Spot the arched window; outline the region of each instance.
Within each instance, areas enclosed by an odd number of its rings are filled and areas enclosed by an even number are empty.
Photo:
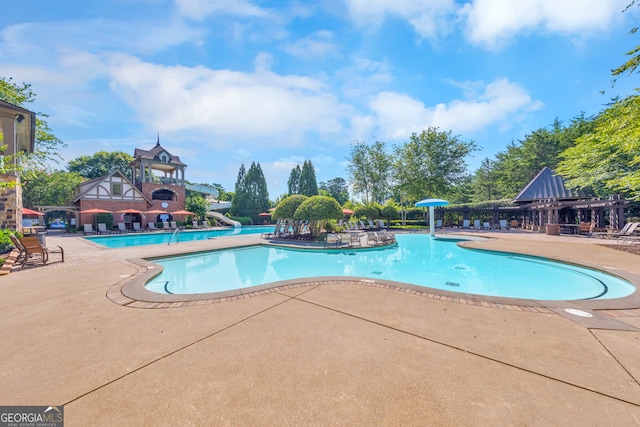
[[[165,200],[169,201],[176,200],[177,198],[174,192],[171,191],[167,189],[161,189],[154,191],[152,194],[152,200]]]

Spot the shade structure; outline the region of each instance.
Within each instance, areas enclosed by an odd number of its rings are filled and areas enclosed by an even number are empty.
[[[271,216],[271,213],[267,212],[263,212],[257,215],[263,217]]]
[[[445,206],[449,204],[449,202],[445,200],[439,199],[424,199],[416,203],[415,207],[429,207],[429,226],[431,238],[435,236],[434,223],[434,210],[435,206]]]
[[[143,212],[135,209],[123,209],[125,210],[121,210],[117,211],[117,213],[126,214],[140,214]]]
[[[343,209],[342,211],[344,215],[352,215],[353,213],[353,211],[349,209]]]
[[[173,215],[196,215],[195,213],[185,210],[180,210],[176,211],[170,213]]]
[[[26,208],[22,208],[22,212],[23,216],[44,216],[45,214],[46,213],[36,211]]]

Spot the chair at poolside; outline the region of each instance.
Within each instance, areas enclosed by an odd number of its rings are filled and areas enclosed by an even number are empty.
[[[33,236],[25,236],[18,239],[24,248],[25,254],[22,261],[22,266],[24,266],[27,261],[34,256],[39,256],[45,265],[48,261],[50,253],[61,253],[61,262],[64,262],[64,252],[63,247],[57,246],[58,250],[52,250],[41,244],[37,237]]]
[[[324,247],[332,246],[335,247],[339,246],[340,240],[337,234],[333,233],[327,233],[326,238],[324,243]]]
[[[141,232],[145,231],[141,228],[141,226],[140,222],[134,222],[132,223],[133,227],[133,232]]]
[[[473,224],[473,228],[479,230],[481,227],[481,221],[477,219],[475,219]]]
[[[193,220],[195,221],[192,221],[192,224],[194,229],[199,229],[204,227],[200,226],[197,220]]]
[[[368,227],[369,225],[368,229],[371,230],[378,230],[376,229],[380,228],[375,225],[374,224],[372,220],[368,220]]]
[[[22,260],[24,260],[27,255],[24,247],[22,244],[15,235],[9,233],[9,237],[13,244],[15,248],[15,249],[19,251],[19,253],[14,262],[16,263],[16,264]]]
[[[339,236],[339,246],[344,246],[351,247],[352,245],[354,233],[341,233]]]
[[[381,243],[382,244],[389,244],[395,242],[395,235],[387,232],[386,230],[381,230],[378,234],[377,232],[378,239]]]
[[[631,226],[630,225],[624,233],[621,232],[617,238],[617,240],[619,240],[623,243],[633,243],[638,240],[640,236],[634,235],[634,234],[640,223],[633,222]]]
[[[148,221],[147,226],[150,232],[151,231],[161,231],[155,226],[157,225],[153,222],[149,222]]]
[[[483,229],[490,229],[488,230],[492,229],[491,223],[489,222],[483,222]]]
[[[520,228],[520,225],[518,220],[511,220],[509,226],[509,228],[513,228],[517,229]]]
[[[371,245],[378,245],[382,243],[382,241],[379,237],[378,233],[373,231],[372,232],[368,232],[367,235],[368,244]]]
[[[388,228],[385,224],[383,220],[381,219],[376,220],[378,221],[379,227],[378,227],[380,230]]]
[[[107,223],[98,223],[98,233],[101,234],[109,234],[113,233],[111,231],[107,229],[106,224]]]
[[[367,228],[367,226],[363,223],[365,222],[361,220],[359,222],[361,231],[362,230],[366,230]]]
[[[170,225],[169,222],[165,221],[163,221],[162,224],[163,224],[162,229],[167,231],[171,231]]]
[[[176,230],[178,227],[176,222],[175,221],[171,221],[170,224],[170,229],[172,230]]]
[[[594,225],[592,222],[580,222],[578,226],[578,234],[581,235],[591,236],[592,230],[592,229]]]
[[[84,224],[83,227],[84,227],[83,234],[85,235],[96,234],[96,232],[93,228],[92,224],[88,223],[90,224]]]
[[[592,235],[593,237],[604,238],[618,238],[625,235],[630,227],[633,225],[633,222],[627,222],[622,229],[615,231],[611,230],[600,232],[593,232]]]
[[[508,223],[507,225],[507,220],[502,219],[500,220],[499,221],[499,229],[504,230],[504,229],[508,230],[509,228]]]
[[[118,223],[118,232],[121,233],[129,233],[129,230],[126,228],[126,224],[124,223]]]
[[[439,220],[436,220],[435,228],[442,228],[443,224],[443,221],[441,219],[437,219]]]
[[[468,220],[463,220],[462,226],[463,230],[465,228],[470,228],[470,221]]]

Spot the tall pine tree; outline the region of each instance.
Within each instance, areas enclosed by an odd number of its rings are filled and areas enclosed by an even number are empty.
[[[308,197],[318,195],[318,187],[315,172],[315,170],[311,161],[305,161],[301,170],[300,179],[299,189],[299,193]]]
[[[288,182],[288,194],[291,195],[295,194],[299,194],[300,180],[301,170],[299,165],[295,165],[297,166],[291,170],[290,176]]]
[[[238,216],[251,216],[256,222],[259,213],[267,211],[270,207],[266,180],[259,163],[252,162],[249,170],[245,172],[244,165],[241,165],[235,187],[235,193],[232,202],[231,214]]]

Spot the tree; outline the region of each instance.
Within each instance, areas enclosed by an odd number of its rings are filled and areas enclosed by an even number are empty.
[[[335,199],[325,196],[312,196],[305,200],[297,209],[294,215],[294,219],[300,221],[309,221],[309,229],[312,235],[315,236],[319,235],[321,221],[333,219],[336,220],[343,218],[342,208]]]
[[[291,171],[288,181],[288,194],[292,195],[293,194],[299,194],[301,170],[299,165],[296,165]]]
[[[580,136],[576,141],[575,146],[568,148],[561,155],[562,159],[556,171],[565,178],[567,186],[574,188],[591,189],[599,196],[604,197],[614,193],[620,193],[637,200],[640,200],[640,91],[613,104],[604,110],[595,120],[595,126],[593,132]]]
[[[321,191],[322,190],[326,191],[330,197],[332,197],[337,200],[340,205],[342,205],[347,202],[349,198],[348,187],[346,182],[343,178],[337,177],[325,182],[321,182],[319,186]]]
[[[374,205],[370,204],[364,205],[359,205],[355,207],[354,212],[355,217],[366,217],[370,219],[375,218],[379,216],[379,211]]]
[[[57,151],[67,145],[64,142],[56,137],[52,132],[45,119],[48,115],[41,113],[37,113],[36,122],[35,143],[34,152],[24,156],[23,162],[25,169],[46,169],[50,162],[59,163],[62,159]],[[34,102],[36,96],[31,89],[31,85],[25,83],[19,84],[15,83],[12,78],[8,78],[0,77],[0,100],[25,108],[27,104]]]
[[[430,127],[419,134],[412,134],[409,142],[395,147],[396,160],[395,169],[395,175],[399,189],[406,201],[414,202],[426,197],[444,197],[453,190],[454,185],[462,181],[467,171],[465,159],[471,152],[477,149],[476,145],[472,142],[461,141],[458,136],[452,136],[451,132],[440,131],[435,127]]]
[[[620,66],[615,69],[611,70],[612,75],[614,78],[614,84],[618,76],[626,73],[630,75],[634,73],[640,65],[640,46],[637,46],[625,54],[631,58]],[[640,7],[640,3],[635,0],[632,0],[627,6],[624,11],[628,11],[632,7],[635,5]],[[637,26],[632,28],[629,32],[629,34],[635,34],[640,27]]]
[[[91,156],[85,155],[81,156],[69,161],[67,168],[69,172],[77,173],[85,178],[92,179],[98,178],[108,174],[116,170],[122,172],[124,176],[131,176],[131,172],[130,163],[135,159],[130,155],[121,151],[112,152],[100,151]]]
[[[272,218],[278,220],[283,220],[294,229],[294,234],[298,234],[300,230],[300,221],[294,220],[295,213],[298,208],[307,198],[305,195],[295,194],[287,197],[277,204],[275,209],[272,214]]]
[[[196,192],[192,192],[185,198],[185,210],[195,213],[197,218],[203,218],[208,210],[208,204],[205,198],[200,194]]]
[[[22,196],[23,200],[23,205],[32,207],[37,205],[60,206],[70,205],[74,197],[74,188],[86,179],[78,174],[64,171],[49,171],[40,169],[25,171],[21,177],[23,190]]]
[[[258,219],[258,214],[269,209],[270,206],[266,181],[259,163],[252,162],[249,170],[245,172],[244,164],[241,165],[235,186],[235,191],[232,201],[231,214],[238,216],[250,216],[256,220]]]
[[[314,196],[318,194],[318,187],[314,168],[312,163],[310,160],[306,160],[303,164],[300,175],[299,189],[299,193],[305,195],[309,197]]]
[[[352,144],[350,154],[347,158],[349,164],[347,168],[350,176],[350,179],[354,192],[363,196],[363,200],[367,203],[372,202],[384,203],[391,193],[391,188],[390,179],[392,175],[393,163],[393,159],[387,152],[385,142],[377,141],[370,146],[362,142],[356,142]]]

